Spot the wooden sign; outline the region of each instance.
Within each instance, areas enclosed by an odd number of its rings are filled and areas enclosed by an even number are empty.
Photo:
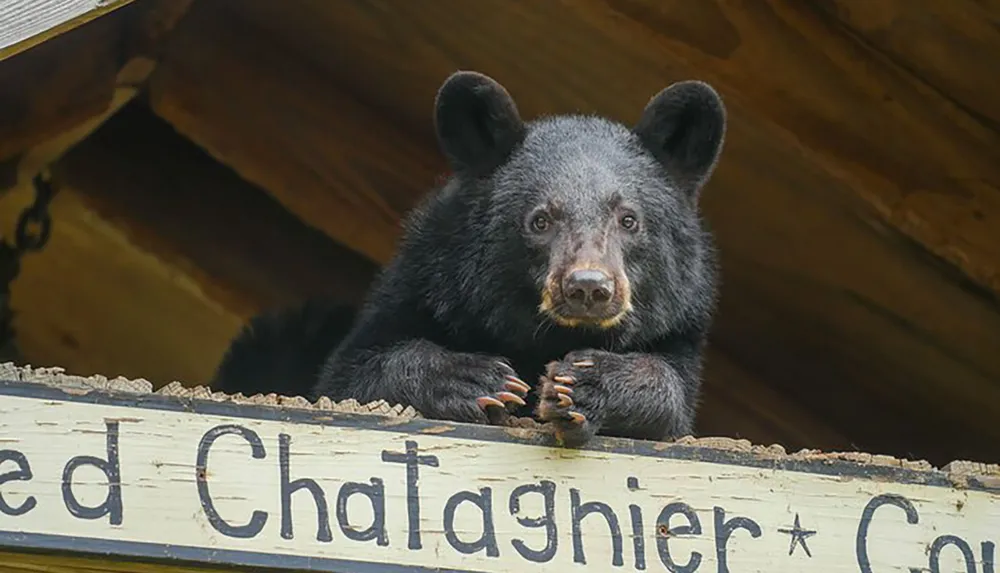
[[[694,439],[678,445],[605,439],[582,451],[551,446],[548,435],[534,430],[472,426],[401,417],[339,414],[314,408],[279,408],[135,393],[78,392],[17,381],[0,383],[0,545],[13,550],[64,551],[142,559],[325,571],[511,571],[828,572],[946,572],[995,573],[1000,535],[1000,477],[986,468],[980,475],[934,469],[861,455],[786,454],[778,448],[747,448],[723,439],[723,447],[709,447]]]

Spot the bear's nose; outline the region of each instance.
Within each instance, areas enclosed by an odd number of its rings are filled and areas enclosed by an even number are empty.
[[[614,281],[610,276],[602,271],[594,269],[582,269],[571,272],[564,281],[563,286],[564,296],[574,305],[588,310],[608,303],[614,295]]]

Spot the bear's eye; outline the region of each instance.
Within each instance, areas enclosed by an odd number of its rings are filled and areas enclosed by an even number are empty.
[[[626,215],[620,218],[620,225],[625,229],[630,231],[635,229],[637,225],[637,220],[634,216],[630,215]]]
[[[532,219],[531,223],[531,227],[535,232],[542,233],[548,230],[550,226],[551,222],[548,217],[544,214],[538,214]]]

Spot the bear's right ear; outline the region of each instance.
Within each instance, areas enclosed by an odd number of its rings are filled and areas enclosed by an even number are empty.
[[[702,186],[711,175],[722,149],[727,123],[725,109],[721,98],[713,88],[704,82],[691,80],[678,82],[664,89],[650,100],[633,130],[645,146],[666,168],[668,172],[688,195],[696,197]]]
[[[434,120],[439,143],[454,170],[482,173],[492,170],[504,161],[510,153],[524,138],[525,128],[514,101],[505,88],[488,76],[472,71],[460,71],[453,74],[443,83],[436,96]]]

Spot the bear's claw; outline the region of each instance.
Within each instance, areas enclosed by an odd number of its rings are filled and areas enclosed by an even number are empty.
[[[478,406],[489,414],[491,408],[499,408],[506,411],[507,406],[511,404],[522,406],[527,405],[524,399],[530,390],[530,386],[513,374],[504,375],[503,389],[495,394],[487,396],[482,396],[476,399]],[[496,362],[507,370],[513,372],[513,369],[500,360]]]
[[[515,376],[511,375],[505,377],[507,381],[504,385],[505,389],[525,395],[530,391],[530,386]]]
[[[551,387],[558,393],[561,394],[572,394],[573,390],[571,387],[559,384],[556,384]]]
[[[505,404],[510,403],[514,403],[520,406],[524,406],[526,403],[521,397],[511,392],[504,391],[496,394],[497,397]]]
[[[498,407],[503,408],[505,407],[504,403],[497,399],[491,396],[484,396],[476,399],[477,404],[484,410],[486,410],[490,407]]]

